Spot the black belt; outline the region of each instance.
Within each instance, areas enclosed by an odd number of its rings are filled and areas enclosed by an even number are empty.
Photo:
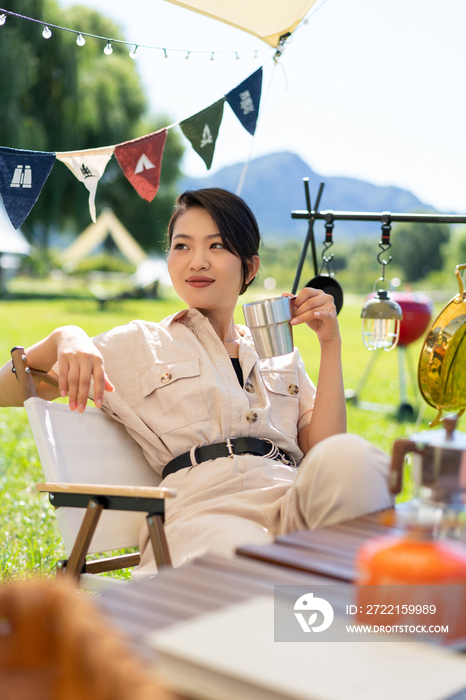
[[[261,456],[267,456],[273,459],[295,466],[295,460],[285,452],[281,450],[271,441],[248,437],[229,439],[225,442],[207,445],[195,448],[194,455],[197,464],[222,457],[228,457],[233,455],[250,454]],[[191,459],[190,452],[186,452],[170,461],[163,469],[163,478],[181,469],[193,466]]]

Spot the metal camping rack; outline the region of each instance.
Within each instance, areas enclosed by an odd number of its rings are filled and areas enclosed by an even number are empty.
[[[365,212],[335,211],[331,210],[319,211],[319,207],[325,182],[320,183],[315,204],[315,209],[312,209],[309,188],[309,178],[303,178],[307,209],[291,211],[291,218],[309,221],[308,229],[299,261],[291,293],[296,294],[309,245],[311,245],[315,275],[318,276],[317,254],[313,227],[316,220],[324,220],[327,226],[333,225],[335,221],[378,222],[382,225],[382,240],[380,245],[385,251],[390,247],[389,236],[392,223],[412,223],[421,222],[427,224],[437,223],[452,224],[466,224],[466,215],[427,214],[378,212]],[[389,407],[359,402],[358,395],[366,382],[377,358],[381,353],[375,352],[356,389],[346,391],[346,397],[361,408],[366,408],[370,410],[382,410],[386,412]],[[400,392],[401,402],[397,414],[400,419],[405,419],[414,415],[413,407],[408,403],[402,355],[400,355]],[[388,245],[384,245],[384,233]]]
[[[318,211],[324,186],[324,182],[320,183],[315,205],[315,210],[312,209],[309,188],[309,178],[303,178],[305,191],[307,210],[300,210],[292,211],[290,216],[294,219],[309,220],[309,225],[307,235],[304,243],[291,293],[296,293],[309,246],[311,243],[315,275],[318,273],[316,247],[313,228],[315,220],[324,220],[327,224],[331,224],[335,221],[378,222],[385,226],[391,227],[391,223],[413,223],[418,222],[427,223],[466,224],[466,215],[420,214],[413,213],[367,212],[336,211],[330,210]]]

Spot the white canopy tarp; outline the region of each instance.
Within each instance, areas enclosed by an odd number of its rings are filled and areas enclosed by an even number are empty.
[[[316,0],[184,0],[165,0],[172,3],[231,25],[256,36],[272,47],[277,47],[280,37],[288,32],[292,33],[304,18]]]
[[[15,229],[11,223],[2,202],[0,202],[0,255],[4,254],[9,255],[28,255],[31,251],[31,247],[24,236],[19,229]]]

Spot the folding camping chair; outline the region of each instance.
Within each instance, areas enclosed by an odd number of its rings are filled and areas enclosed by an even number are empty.
[[[46,401],[38,397],[31,374],[57,387],[57,381],[45,373],[28,367],[23,347],[15,347],[11,352],[13,368],[22,390],[25,406],[47,483],[36,484],[38,491],[48,493],[51,502],[54,506],[68,559],[58,563],[58,570],[78,578],[83,573],[100,573],[137,565],[141,559],[139,553],[106,558],[86,563],[87,554],[102,553],[117,549],[137,547],[139,532],[146,516],[157,568],[172,565],[163,527],[165,498],[177,496],[174,490],[159,487],[161,479],[149,466],[141,449],[122,425],[97,408],[89,407],[81,414],[71,411],[67,405]]]

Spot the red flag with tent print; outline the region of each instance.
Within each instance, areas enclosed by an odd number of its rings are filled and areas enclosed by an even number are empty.
[[[150,202],[154,199],[159,186],[163,152],[168,132],[166,128],[148,135],[116,146],[114,152],[116,158],[125,175],[141,197]]]

